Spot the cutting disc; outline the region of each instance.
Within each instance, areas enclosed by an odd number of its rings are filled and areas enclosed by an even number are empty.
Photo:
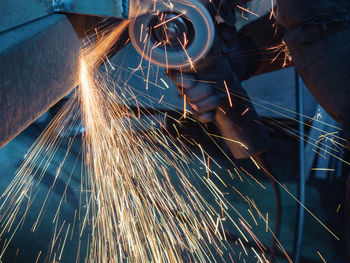
[[[201,58],[205,56],[210,49],[212,45],[214,37],[214,28],[213,21],[209,13],[202,3],[195,0],[177,0],[175,1],[156,1],[152,12],[135,17],[130,23],[129,28],[129,33],[131,41],[137,51],[143,58],[148,60],[152,63],[167,68],[187,68],[191,67]]]

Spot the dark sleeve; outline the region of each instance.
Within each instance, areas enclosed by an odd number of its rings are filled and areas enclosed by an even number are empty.
[[[239,30],[239,42],[245,52],[246,64],[246,68],[244,76],[242,79],[247,79],[253,75],[269,72],[280,69],[284,66],[286,66],[286,58],[285,47],[282,43],[283,37],[283,27],[277,25],[275,18],[270,18],[270,14],[266,14],[266,15],[248,24]]]

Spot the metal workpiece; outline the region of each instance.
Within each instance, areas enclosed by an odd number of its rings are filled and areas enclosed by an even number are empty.
[[[87,15],[127,19],[131,17],[129,13],[129,0],[70,0],[0,0],[0,32],[3,32],[52,14],[59,12],[64,13],[83,14]],[[145,8],[144,12],[149,9],[151,1],[137,0],[132,0],[133,2],[134,9],[130,10],[130,13],[139,13]]]
[[[129,16],[129,0],[83,0],[85,1],[77,0],[53,0],[53,8],[55,12],[74,13],[89,15],[110,17],[127,19]]]
[[[81,16],[77,16],[71,19],[64,15],[58,14],[54,14],[26,24],[11,30],[0,33],[0,148],[8,142],[69,92],[76,86],[79,63],[79,53],[82,43],[79,33],[86,31],[88,17]]]
[[[154,11],[154,7],[155,1],[153,0],[91,0],[52,0],[52,7],[55,12],[69,13],[108,17],[117,18],[129,19]]]
[[[52,0],[0,0],[0,32],[11,29],[34,20],[48,15],[54,12],[52,4]]]

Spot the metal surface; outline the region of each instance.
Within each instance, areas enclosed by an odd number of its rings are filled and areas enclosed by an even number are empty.
[[[91,15],[96,16],[104,16],[118,18],[129,18],[129,0],[100,0],[96,1],[92,0],[83,0],[85,1],[77,0],[0,0],[0,32],[3,32],[33,21],[54,13],[55,12],[59,12]],[[134,0],[135,4],[137,6],[136,0]]]
[[[99,16],[113,17],[118,18],[128,18],[129,6],[129,2],[126,0],[82,0],[53,0],[53,7],[56,12],[75,13],[90,15]]]
[[[64,15],[55,14],[57,15],[51,15],[0,34],[0,143],[0,147],[4,145],[75,87],[77,78],[79,51],[82,43],[78,35],[85,31],[86,20],[83,16],[79,16],[69,19]]]
[[[53,13],[52,0],[0,0],[0,32],[7,30],[42,17],[47,15]]]

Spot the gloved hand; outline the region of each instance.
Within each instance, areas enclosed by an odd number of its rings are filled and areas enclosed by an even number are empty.
[[[261,124],[258,116],[245,91],[241,86],[240,81],[246,73],[245,57],[242,52],[243,48],[238,40],[238,34],[234,26],[235,22],[234,12],[228,12],[228,8],[224,7],[225,12],[224,14],[226,21],[221,17],[216,17],[215,36],[214,42],[211,50],[193,69],[171,70],[168,75],[175,83],[181,94],[185,95],[188,102],[192,108],[197,119],[202,122],[209,122],[214,121],[224,138],[227,138],[226,142],[235,158],[239,159],[246,158],[265,151],[269,146],[269,139],[265,127]],[[229,23],[225,23],[228,19]]]
[[[216,0],[206,6],[215,20],[215,36],[213,45],[209,53],[192,69],[170,70],[169,75],[170,79],[175,83],[179,90],[180,94],[185,95],[188,102],[191,107],[196,118],[200,121],[205,123],[213,121],[215,116],[215,111],[219,105],[224,99],[229,100],[226,87],[231,90],[237,90],[241,91],[240,81],[243,77],[246,71],[243,47],[238,39],[238,34],[235,25],[236,20],[233,7],[228,6],[227,2],[220,3]]]
[[[214,121],[215,115],[215,111],[219,105],[222,98],[223,98],[224,94],[215,90],[211,85],[216,83],[210,83],[205,81],[205,79],[201,78],[199,74],[196,75],[188,73],[181,73],[181,72],[172,70],[169,76],[175,83],[179,90],[180,94],[185,95],[188,103],[191,107],[193,111],[195,118],[201,122],[206,123]]]

